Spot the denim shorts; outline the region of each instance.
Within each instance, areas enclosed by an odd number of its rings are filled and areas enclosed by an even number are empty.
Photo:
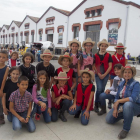
[[[117,75],[110,75],[110,79],[114,79],[116,76]]]

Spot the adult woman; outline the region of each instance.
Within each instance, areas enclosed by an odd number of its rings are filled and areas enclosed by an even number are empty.
[[[115,103],[113,109],[111,109],[109,113],[108,113],[106,118],[106,122],[110,124],[113,124],[117,122],[122,119],[124,119],[123,128],[123,129],[118,136],[119,139],[125,139],[131,127],[132,119],[133,121],[133,116],[138,116],[136,115],[140,114],[140,86],[139,82],[134,80],[134,76],[136,75],[136,71],[135,67],[127,66],[126,67],[122,67],[122,74],[124,78],[124,81],[120,83],[117,94],[115,98]]]

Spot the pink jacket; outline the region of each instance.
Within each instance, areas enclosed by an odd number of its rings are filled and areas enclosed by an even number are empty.
[[[33,86],[32,95],[33,100],[37,105],[39,101],[37,99],[37,86],[36,84]],[[47,94],[48,108],[51,108],[51,99],[50,90],[49,88]]]

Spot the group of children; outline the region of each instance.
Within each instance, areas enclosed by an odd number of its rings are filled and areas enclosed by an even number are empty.
[[[126,49],[121,42],[115,47],[116,51],[112,56],[106,51],[110,44],[104,39],[97,44],[99,51],[93,56],[92,49],[96,43],[89,38],[88,38],[82,43],[83,52],[79,53],[78,49],[81,49],[81,43],[75,39],[69,42],[70,52],[59,57],[58,62],[61,66],[61,67],[55,70],[54,66],[49,61],[54,57],[49,50],[45,50],[40,56],[43,62],[38,63],[36,67],[31,64],[34,60],[32,53],[25,53],[22,60],[23,64],[18,67],[19,63],[17,62],[18,58],[18,53],[13,51],[9,60],[9,64],[7,67],[5,63],[8,59],[8,55],[6,51],[1,51],[0,54],[0,115],[0,124],[4,124],[4,118],[3,111],[7,118],[12,123],[14,131],[22,128],[22,123],[26,124],[29,132],[34,132],[36,128],[32,118],[35,116],[35,120],[39,121],[42,113],[45,123],[56,122],[60,118],[64,122],[68,121],[64,114],[67,112],[77,118],[81,115],[81,124],[86,125],[89,123],[90,111],[94,110],[99,116],[106,113],[106,103],[105,99],[114,100],[114,106],[107,115],[106,119],[107,123],[113,124],[123,118],[124,120],[124,125],[123,129],[119,135],[119,138],[125,138],[130,129],[133,117],[140,114],[140,84],[132,78],[137,74],[135,68],[126,65],[127,61],[126,62],[124,50]],[[105,88],[110,75],[111,87],[105,91]],[[96,82],[96,94],[95,92],[94,79]],[[130,111],[127,109],[131,107]]]

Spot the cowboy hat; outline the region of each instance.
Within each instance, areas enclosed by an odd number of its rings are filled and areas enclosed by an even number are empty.
[[[101,44],[106,44],[108,48],[110,44],[111,43],[108,43],[106,39],[101,40],[103,41],[98,42],[97,46],[99,47]]]
[[[62,64],[62,59],[64,58],[68,58],[70,62],[69,66],[72,62],[73,61],[73,57],[70,57],[69,53],[65,52],[65,54],[60,56],[58,60],[58,62],[61,66]]]
[[[86,70],[80,70],[80,75],[82,75],[84,73],[89,73],[91,76],[91,80],[94,80],[94,72],[90,70],[89,69],[89,68],[84,69]]]
[[[94,48],[95,42],[96,41],[92,41],[91,38],[87,38],[84,42],[83,40],[82,47],[84,48],[86,43],[92,43]]]
[[[67,80],[71,78],[67,76],[66,72],[61,72],[57,75],[59,76],[55,76],[54,79],[59,80]]]
[[[43,52],[44,53],[40,55],[40,58],[43,59],[43,56],[51,56],[51,60],[53,57],[53,56],[49,49],[47,49]]]
[[[120,48],[124,49],[125,51],[126,47],[123,47],[125,46],[121,43],[118,43],[116,47],[114,47],[115,49]]]
[[[72,43],[77,43],[79,46],[79,50],[81,47],[81,42],[80,42],[76,39],[72,39],[74,40],[67,42],[69,43],[69,47],[70,47]]]
[[[124,74],[124,70],[129,69],[132,71],[133,77],[135,77],[136,73],[136,68],[134,67],[128,66],[128,65],[124,67],[122,66],[121,70],[122,76]]]

